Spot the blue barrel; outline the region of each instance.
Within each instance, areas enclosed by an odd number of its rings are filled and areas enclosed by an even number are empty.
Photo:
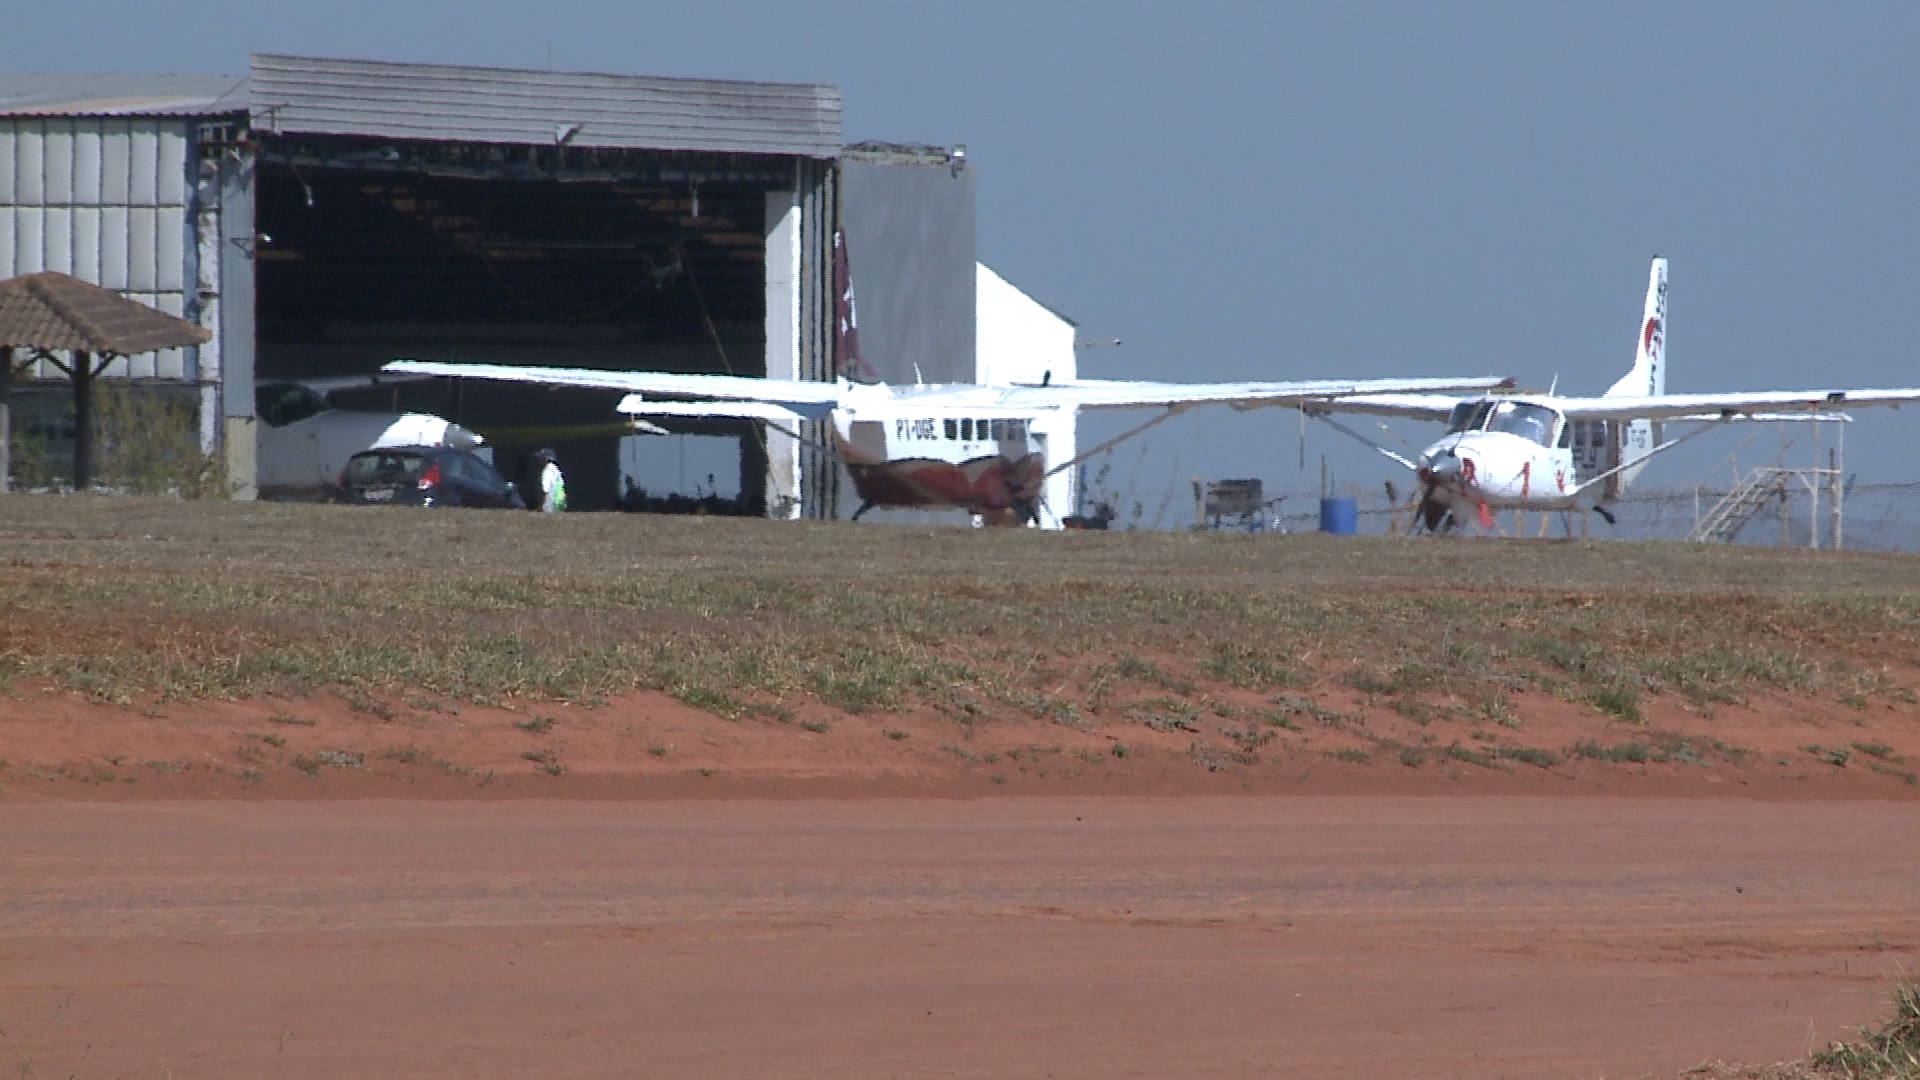
[[[1356,500],[1351,497],[1327,497],[1320,500],[1320,532],[1336,535],[1354,535],[1357,530],[1357,509]]]

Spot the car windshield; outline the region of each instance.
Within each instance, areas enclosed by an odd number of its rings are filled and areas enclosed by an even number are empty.
[[[351,486],[367,486],[383,484],[396,484],[416,480],[426,467],[427,460],[421,454],[398,452],[360,453],[349,460],[344,481]]]
[[[1541,445],[1551,445],[1557,413],[1548,407],[1522,402],[1501,402],[1496,407],[1486,430],[1515,434]]]

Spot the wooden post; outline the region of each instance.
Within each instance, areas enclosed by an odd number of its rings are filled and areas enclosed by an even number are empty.
[[[91,354],[77,350],[72,353],[72,366],[69,372],[73,387],[73,402],[75,433],[72,486],[76,492],[83,492],[90,486],[92,467],[92,394],[93,372]]]
[[[15,352],[12,347],[0,347],[0,493],[10,492],[11,454],[10,397]]]
[[[1829,448],[1829,520],[1830,550],[1837,551],[1843,550],[1843,509],[1844,483],[1841,473],[1841,464],[1838,448]]]

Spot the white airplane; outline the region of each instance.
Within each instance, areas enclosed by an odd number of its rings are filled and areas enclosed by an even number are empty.
[[[481,436],[446,419],[431,414],[366,411],[335,408],[328,399],[334,390],[366,387],[377,381],[377,375],[335,378],[268,380],[256,386],[256,490],[262,499],[323,499],[330,493],[349,458],[362,450],[405,445],[448,446],[470,450],[484,443]]]
[[[1654,258],[1632,369],[1600,397],[1517,394],[1462,399],[1448,395],[1357,395],[1308,404],[1304,410],[1414,471],[1419,479],[1419,517],[1433,532],[1451,528],[1472,511],[1484,531],[1493,528],[1492,511],[1503,508],[1565,511],[1590,508],[1612,523],[1610,508],[1651,457],[1731,420],[1796,420],[1844,418],[1840,410],[1920,401],[1920,389],[1834,389],[1666,395],[1665,390],[1665,331],[1667,316],[1667,259]],[[1447,421],[1447,433],[1412,460],[1330,419],[1333,412]],[[1700,425],[1677,437],[1662,441],[1660,421],[1698,421]]]
[[[330,400],[331,393],[414,380],[373,375],[269,380],[256,386],[256,489],[261,499],[320,500],[332,494],[342,470],[353,455],[365,450],[405,446],[441,446],[478,451],[484,446],[530,446],[573,438],[634,434],[665,434],[665,428],[639,421],[517,429],[487,429],[491,438],[431,413],[363,410],[335,407]]]
[[[827,421],[832,443],[863,501],[855,517],[874,507],[960,508],[998,525],[1036,522],[1045,479],[1171,417],[1205,404],[1225,404],[1241,410],[1270,406],[1301,407],[1354,394],[1407,393],[1485,390],[1511,383],[1491,377],[1192,384],[1114,381],[1046,382],[1031,386],[936,385],[905,387],[851,382],[812,382],[729,376],[408,361],[395,361],[382,368],[387,372],[626,391],[617,411],[632,417],[703,417],[753,420],[805,442],[799,426],[806,421]],[[1158,408],[1160,412],[1147,422],[1068,461],[1049,464],[1045,454],[1044,421],[1066,409]]]

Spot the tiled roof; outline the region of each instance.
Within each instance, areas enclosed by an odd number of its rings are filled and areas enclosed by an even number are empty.
[[[162,349],[201,344],[211,339],[209,330],[129,299],[112,291],[58,272],[43,272],[0,281],[0,346],[88,352],[126,356]]]

